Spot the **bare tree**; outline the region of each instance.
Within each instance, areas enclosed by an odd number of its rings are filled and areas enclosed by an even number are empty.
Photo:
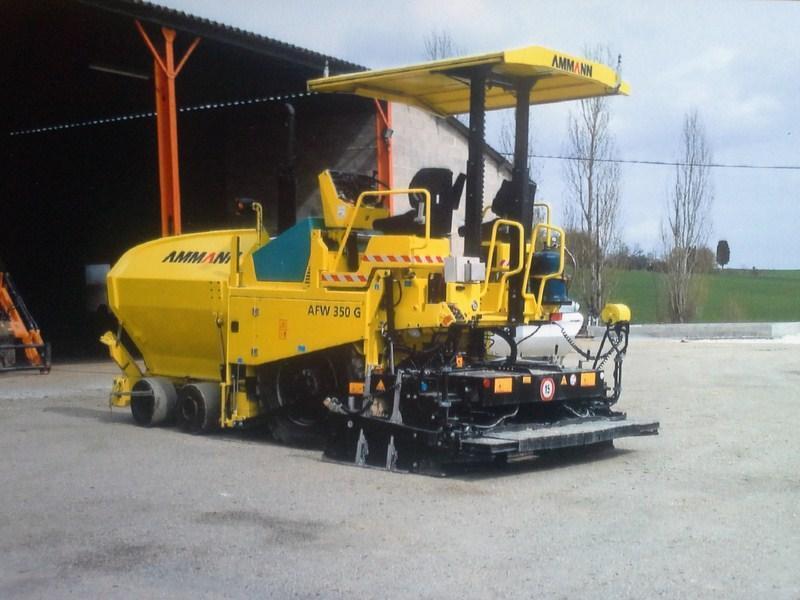
[[[459,54],[460,50],[455,44],[449,32],[443,29],[441,30],[433,29],[424,36],[424,43],[425,55],[428,60],[436,60],[453,57]]]
[[[500,111],[501,117],[498,141],[498,148],[503,155],[513,160],[515,141],[515,128],[514,109],[505,109]],[[541,184],[541,169],[539,163],[535,161],[532,155],[536,144],[536,139],[533,118],[533,114],[531,114],[528,142],[529,153],[528,162],[529,177],[539,185]]]
[[[589,318],[598,317],[608,293],[607,274],[609,260],[619,241],[620,184],[621,174],[619,164],[614,161],[616,154],[614,137],[610,130],[610,112],[608,96],[581,100],[576,111],[569,113],[569,155],[576,158],[565,163],[565,172],[568,200],[565,210],[565,220],[569,228],[578,234],[572,248],[583,275],[576,280],[588,305]],[[608,51],[597,50],[588,54],[611,56]]]
[[[711,160],[711,152],[707,144],[705,131],[696,110],[685,115],[682,134],[682,148],[676,169],[674,185],[668,200],[666,217],[662,222],[662,239],[664,248],[667,277],[669,313],[672,321],[685,322],[690,319],[696,307],[693,284],[698,265],[698,249],[706,246],[710,231],[710,212],[713,199],[713,191],[709,175],[709,164]]]
[[[454,57],[463,54],[462,48],[456,45],[449,31],[442,29],[433,29],[424,36],[424,44],[425,56],[427,60],[437,60]],[[468,118],[464,115],[457,115],[454,117],[465,125],[468,125]]]

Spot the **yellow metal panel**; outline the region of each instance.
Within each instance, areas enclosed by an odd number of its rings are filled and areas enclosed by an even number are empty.
[[[108,347],[110,356],[122,371],[130,382],[130,388],[137,381],[143,377],[141,370],[136,362],[128,350],[121,342],[113,332],[108,331],[100,337],[100,341]]]
[[[467,80],[459,74],[459,70],[484,65],[496,76],[501,78],[530,77],[537,78],[530,97],[530,104],[539,104],[615,94],[627,95],[630,91],[628,84],[622,81],[614,70],[602,64],[539,46],[530,46],[525,48],[425,63],[410,66],[342,75],[308,81],[310,91],[348,93],[411,105],[442,115],[450,115],[469,112],[469,85]],[[486,105],[489,110],[514,107],[516,102],[514,93],[505,87],[490,85],[486,97]]]
[[[116,407],[128,407],[130,404],[134,381],[126,376],[120,376],[114,378],[110,395],[110,404]]]
[[[278,290],[269,291],[256,288],[261,297],[245,296],[232,296],[230,304],[230,320],[238,322],[238,333],[230,333],[229,355],[228,360],[233,363],[239,362],[248,365],[256,365],[361,340],[365,337],[365,322],[370,315],[366,314],[363,293],[350,293],[350,299],[355,294],[360,301],[339,300],[346,293],[332,294],[328,297],[310,298],[306,300],[280,297]],[[241,288],[236,294],[244,292]]]
[[[324,170],[318,177],[324,221],[327,228],[345,228],[352,218],[355,210],[355,198],[349,199],[344,199],[338,196],[336,188],[329,170]],[[355,218],[353,225],[353,229],[370,229],[373,222],[377,219],[388,217],[390,213],[388,203],[378,201],[376,206],[368,205],[362,205]],[[387,207],[382,206],[387,203]]]
[[[208,232],[163,238],[140,245],[126,252],[108,274],[109,306],[143,355],[148,372],[171,377],[193,377],[210,380],[220,380],[219,365],[223,363],[223,344],[218,323],[222,325],[224,335],[226,325],[224,321],[232,257],[230,251],[232,237],[240,236],[242,252],[247,252],[256,241],[255,229]]]
[[[601,320],[608,324],[614,324],[620,322],[631,322],[631,312],[629,306],[622,304],[607,304],[601,312]]]
[[[513,378],[510,377],[506,378],[498,378],[494,380],[494,393],[496,394],[511,393],[513,389]]]
[[[235,409],[233,421],[242,421],[260,414],[260,409],[258,403],[254,398],[249,397],[246,391],[239,390],[235,395],[234,400]]]
[[[596,372],[585,372],[580,374],[580,387],[591,387],[595,386],[596,382]]]

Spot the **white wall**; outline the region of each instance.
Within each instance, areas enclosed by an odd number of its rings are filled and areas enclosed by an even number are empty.
[[[468,149],[467,138],[446,120],[415,108],[395,103],[392,107],[392,127],[394,131],[392,139],[392,148],[394,172],[394,187],[405,187],[417,171],[423,167],[437,167],[451,169],[455,175],[466,172]],[[511,178],[510,171],[504,162],[498,162],[487,154],[485,164],[484,193],[484,206],[489,206],[502,180]],[[463,239],[457,235],[456,231],[464,222],[465,192],[458,210],[453,217],[453,234],[451,238],[453,254],[463,253]],[[395,212],[402,212],[408,209],[407,200],[403,197],[395,199]]]

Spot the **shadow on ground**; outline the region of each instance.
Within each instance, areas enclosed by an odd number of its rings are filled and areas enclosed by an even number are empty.
[[[232,442],[262,444],[285,447],[274,440],[266,426],[253,426],[241,429],[235,429],[203,434],[186,434],[178,427],[173,424],[160,428],[170,430],[177,435],[191,435],[198,439],[205,439],[209,443],[228,443]],[[76,406],[53,406],[42,408],[42,412],[55,414],[83,420],[93,420],[103,423],[128,424],[132,427],[137,427],[128,409],[116,408],[113,411],[109,409],[91,408]]]
[[[409,475],[415,476],[422,475],[468,481],[476,481],[518,476],[522,474],[540,472],[617,459],[635,451],[610,446],[594,447],[590,446],[549,451],[543,454],[505,462],[501,461],[462,465],[449,465],[429,472]],[[204,439],[208,444],[235,443],[257,444],[285,448],[288,454],[287,458],[302,459],[316,462],[321,461],[330,463],[333,469],[336,465],[359,468],[353,464],[324,458],[322,447],[293,447],[284,445],[274,440],[265,426],[254,426],[248,428],[196,435],[197,439]],[[127,424],[135,426],[128,411],[100,409],[72,406],[56,406],[41,409],[45,412],[86,420],[93,420],[103,423]],[[168,427],[177,435],[186,435],[179,427]],[[318,455],[302,451],[319,451]]]
[[[571,466],[582,465],[620,459],[626,455],[635,452],[634,450],[618,449],[612,446],[600,448],[586,447],[570,448],[550,451],[545,454],[508,462],[492,463],[454,467],[446,471],[446,477],[466,481],[473,481],[514,476],[523,474],[567,468]]]

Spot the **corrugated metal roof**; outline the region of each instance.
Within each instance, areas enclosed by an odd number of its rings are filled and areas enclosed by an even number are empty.
[[[327,62],[331,74],[366,70],[365,67],[342,59],[327,55],[222,23],[201,17],[176,9],[164,6],[145,0],[78,0],[80,3],[104,10],[187,32],[206,38],[247,49],[266,56],[313,70],[321,75]]]

